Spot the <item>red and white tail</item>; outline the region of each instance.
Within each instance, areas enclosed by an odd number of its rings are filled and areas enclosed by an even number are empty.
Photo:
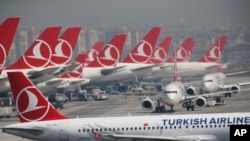
[[[99,54],[101,52],[102,48],[103,47],[105,42],[101,41],[95,43],[87,54],[85,62],[84,66],[85,65],[86,66],[90,63],[94,61]]]
[[[11,18],[7,18],[0,26],[0,70],[2,70],[5,64],[7,56],[8,56],[12,42],[14,38],[14,36],[16,32],[20,19],[19,17],[15,17]]]
[[[189,37],[184,40],[184,41],[178,48],[175,52],[167,61],[169,63],[173,63],[176,56],[176,62],[188,62],[190,60],[191,54],[192,53],[195,41],[194,42],[193,38]]]
[[[52,49],[52,47],[56,46],[57,42],[58,42],[57,39],[61,29],[61,27],[47,27],[42,33],[34,42],[29,48],[23,55],[23,56],[19,58],[16,62],[6,68],[7,69],[25,69],[38,68],[45,67],[51,65]]]
[[[171,35],[170,37],[166,37],[154,51],[154,52],[150,59],[149,63],[152,64],[161,64],[165,62],[167,56],[168,50],[169,52],[169,47],[172,39]]]
[[[225,45],[227,40],[227,36],[221,36],[213,46],[209,48],[209,50],[200,58],[199,62],[211,62],[218,63],[220,60],[220,56],[224,50]]]
[[[136,46],[127,56],[124,60],[123,62],[126,63],[147,63],[150,59],[153,53],[154,48],[160,32],[161,28],[159,27],[155,27],[151,29],[147,34]]]
[[[82,27],[69,27],[71,28],[67,28],[63,34],[62,34],[58,40],[58,42],[56,46],[52,46],[52,52],[51,61],[52,65],[64,65],[69,63],[72,57],[78,38],[81,28]]]
[[[87,65],[89,66],[86,67],[107,67],[116,66],[120,59],[124,45],[126,37],[126,35],[125,34],[121,34],[119,35],[115,35],[111,41],[110,42],[110,43],[106,45],[106,46],[100,53],[94,61]]]
[[[86,61],[86,56],[88,55],[84,54],[78,54],[78,55],[73,63],[78,64],[80,64],[79,68],[75,70],[62,75],[63,76],[58,77],[61,78],[83,78],[82,74],[83,74],[84,65]]]
[[[58,112],[48,101],[44,96],[34,85],[22,72],[8,72],[8,77],[10,84],[12,92],[13,97],[16,105],[16,107],[19,117],[20,122],[43,121],[52,120],[67,119],[67,117]]]

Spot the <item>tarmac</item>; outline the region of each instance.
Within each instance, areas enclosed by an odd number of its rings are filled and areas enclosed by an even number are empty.
[[[246,91],[242,91],[241,93],[233,95],[230,97],[225,98],[225,104],[216,106],[208,107],[195,108],[194,111],[188,111],[180,105],[174,107],[174,112],[170,112],[170,107],[167,107],[166,112],[162,113],[158,113],[150,111],[144,110],[142,109],[141,104],[142,99],[129,97],[125,98],[124,96],[111,96],[108,100],[102,101],[96,101],[92,100],[88,101],[82,101],[68,102],[64,105],[64,109],[59,109],[59,111],[71,118],[97,117],[118,116],[126,116],[149,115],[173,114],[187,114],[210,113],[215,113],[238,112],[250,112],[250,90]],[[20,122],[16,116],[16,112],[13,112],[12,118],[6,118],[0,119],[0,126],[1,128],[7,125],[16,123]],[[0,141],[29,141],[25,139],[4,133],[0,132]],[[250,76],[242,76],[238,77],[233,77],[227,78],[226,83],[250,82]],[[250,85],[246,87],[242,87],[241,89],[250,88]]]

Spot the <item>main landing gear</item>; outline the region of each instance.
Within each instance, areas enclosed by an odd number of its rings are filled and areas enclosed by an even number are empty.
[[[191,99],[189,100],[188,101],[183,103],[183,107],[186,108],[187,111],[191,110],[194,111],[194,105],[192,103]]]

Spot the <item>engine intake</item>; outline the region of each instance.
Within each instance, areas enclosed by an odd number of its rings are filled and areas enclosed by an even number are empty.
[[[189,95],[196,95],[197,93],[196,89],[192,86],[191,86],[186,89],[186,93]]]
[[[196,107],[202,107],[206,106],[207,102],[205,98],[201,96],[197,97],[194,101],[196,101],[194,103]]]
[[[155,109],[155,105],[153,101],[154,100],[152,100],[148,97],[142,101],[142,108],[146,110],[154,110]]]

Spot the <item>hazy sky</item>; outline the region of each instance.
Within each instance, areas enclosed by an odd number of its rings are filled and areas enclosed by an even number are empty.
[[[7,17],[12,16],[21,16],[21,22],[18,28],[42,27],[55,25],[70,26],[82,25],[80,26],[99,26],[103,27],[122,26],[133,26],[168,25],[185,24],[189,26],[198,27],[210,26],[211,27],[221,27],[230,24],[230,26],[250,26],[250,0],[0,0],[0,23]]]

